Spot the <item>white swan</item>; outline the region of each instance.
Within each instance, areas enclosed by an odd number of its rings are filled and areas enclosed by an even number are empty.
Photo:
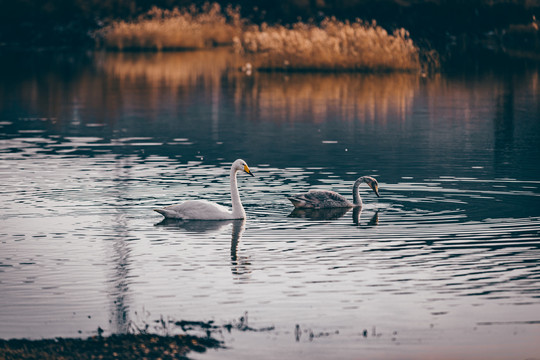
[[[173,219],[196,220],[222,220],[245,219],[246,214],[241,202],[237,186],[237,181],[236,172],[243,171],[252,176],[254,176],[244,160],[238,159],[231,165],[230,176],[230,186],[232,205],[232,211],[221,205],[204,200],[189,200],[182,203],[168,206],[164,208],[154,210],[162,215],[166,218]]]
[[[362,200],[359,191],[359,187],[362,182],[365,182],[375,193],[379,198],[378,185],[377,179],[367,176],[363,176],[356,180],[353,186],[353,204],[341,195],[333,191],[322,191],[314,190],[304,193],[295,194],[288,198],[296,208],[310,208],[314,209],[335,208],[341,208],[362,207]]]

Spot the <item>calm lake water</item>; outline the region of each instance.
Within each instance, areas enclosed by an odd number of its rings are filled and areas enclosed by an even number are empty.
[[[235,70],[235,59],[224,51],[148,54],[3,54],[0,60],[0,169],[0,338],[88,337],[96,334],[99,326],[106,334],[127,332],[146,326],[158,333],[180,333],[182,329],[155,321],[180,320],[209,321],[249,328],[215,331],[214,336],[224,341],[227,348],[193,355],[196,359],[435,359],[538,359],[540,352],[540,75],[537,66],[507,66],[423,77],[413,74],[245,74]],[[237,157],[246,160],[256,177],[239,175],[240,194],[247,213],[246,222],[165,222],[151,209],[197,197],[230,206],[228,168]],[[351,198],[353,180],[362,175],[376,176],[380,185],[380,199],[365,185],[361,189],[365,207],[359,212],[294,213],[286,195],[314,188],[335,190]]]

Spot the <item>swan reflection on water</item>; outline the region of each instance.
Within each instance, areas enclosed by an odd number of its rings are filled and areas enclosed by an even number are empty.
[[[165,218],[154,226],[161,226],[173,229],[181,229],[191,233],[210,233],[219,231],[231,224],[232,224],[231,233],[231,245],[230,249],[231,267],[231,271],[233,275],[238,276],[240,280],[246,278],[247,274],[251,273],[249,257],[238,255],[238,246],[245,229],[246,219],[232,220],[223,220],[219,221],[211,220],[189,220],[169,219]]]
[[[287,217],[304,218],[312,220],[334,220],[338,219],[342,217],[352,209],[350,208],[333,208],[317,209],[295,208]],[[362,212],[362,207],[353,207],[352,210],[352,220],[355,225],[361,225],[360,221]],[[368,222],[365,226],[374,226],[378,225],[379,218],[379,214],[380,210],[376,209],[375,213]]]
[[[230,250],[231,264],[231,272],[236,276],[238,280],[247,279],[248,277],[247,275],[251,273],[250,267],[251,263],[248,256],[244,256],[238,255],[238,245],[243,234],[245,230],[245,219],[240,220],[235,220],[232,225],[231,236],[231,246]]]
[[[360,217],[362,210],[361,208],[354,208],[353,211],[353,220],[354,224],[359,226],[366,227],[370,227],[377,226],[379,221],[379,217],[380,209],[377,209],[370,219],[366,224],[362,226],[360,223]]]
[[[236,221],[237,220],[223,220],[219,221],[211,220],[187,220],[177,219],[165,218],[154,226],[161,226],[176,229],[182,229],[188,232],[199,233],[203,233],[214,232],[219,230]]]

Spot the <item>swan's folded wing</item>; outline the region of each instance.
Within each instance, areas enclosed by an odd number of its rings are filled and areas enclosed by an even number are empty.
[[[189,200],[179,204],[171,205],[161,209],[153,209],[167,218],[175,219],[194,220],[223,220],[232,218],[230,211],[225,207],[221,205],[204,200]]]
[[[167,219],[182,219],[182,217],[177,213],[176,212],[166,208],[155,208],[157,209],[152,209],[162,215]]]

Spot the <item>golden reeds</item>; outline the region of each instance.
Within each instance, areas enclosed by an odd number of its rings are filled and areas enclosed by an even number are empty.
[[[201,9],[194,6],[182,9],[164,10],[155,7],[150,11],[133,22],[117,21],[95,32],[98,43],[106,48],[121,50],[163,50],[200,49],[227,44],[234,44],[237,53],[241,54],[249,68],[265,70],[318,71],[401,71],[421,70],[421,62],[426,63],[424,56],[410,38],[408,32],[402,28],[390,33],[373,22],[369,23],[358,20],[353,22],[339,21],[334,18],[327,18],[317,25],[299,22],[289,27],[278,25],[247,26],[247,20],[241,18],[239,8],[228,7],[223,10],[218,3],[206,3]]]
[[[240,35],[242,22],[238,8],[228,7],[224,9],[217,3],[210,4],[206,3],[201,9],[194,6],[188,8],[168,10],[164,10],[154,7],[147,13],[141,16],[135,21],[130,22],[124,21],[116,21],[94,33],[99,44],[107,48],[121,50],[152,50],[199,49],[211,47],[217,45],[231,44],[234,37]]]
[[[279,25],[273,26],[254,26],[235,39],[235,47],[238,52],[251,58],[254,67],[258,69],[279,70],[359,71],[416,70],[420,68],[419,55],[419,50],[410,38],[408,32],[404,29],[398,29],[391,34],[374,22],[368,23],[358,20],[354,22],[342,22],[332,18],[327,18],[319,26],[303,23],[296,23],[290,28]]]

